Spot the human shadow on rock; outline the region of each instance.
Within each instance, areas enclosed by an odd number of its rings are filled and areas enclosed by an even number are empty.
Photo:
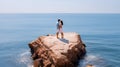
[[[58,39],[61,41],[68,44],[69,42],[70,41],[64,38],[60,38],[62,39]]]

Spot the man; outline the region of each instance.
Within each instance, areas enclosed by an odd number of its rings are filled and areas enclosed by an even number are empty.
[[[62,29],[63,23],[64,22],[60,19],[58,19],[57,26],[57,31],[56,35],[58,39],[59,37],[58,36],[60,32],[61,34],[61,38],[65,37],[64,36]]]

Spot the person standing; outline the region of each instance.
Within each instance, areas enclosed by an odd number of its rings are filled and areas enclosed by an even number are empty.
[[[58,19],[57,26],[57,30],[56,37],[59,38],[58,36],[60,32],[61,35],[61,38],[65,37],[64,36],[62,28],[63,26],[63,21],[60,19]]]

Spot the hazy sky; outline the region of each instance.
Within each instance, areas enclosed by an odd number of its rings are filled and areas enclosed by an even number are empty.
[[[0,13],[120,13],[120,0],[0,0]]]

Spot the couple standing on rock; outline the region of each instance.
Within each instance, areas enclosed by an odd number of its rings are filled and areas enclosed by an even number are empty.
[[[59,35],[60,32],[61,34],[61,38],[65,37],[64,36],[62,28],[63,24],[63,21],[60,19],[58,19],[57,26],[57,31],[56,36],[59,40],[58,34]]]

